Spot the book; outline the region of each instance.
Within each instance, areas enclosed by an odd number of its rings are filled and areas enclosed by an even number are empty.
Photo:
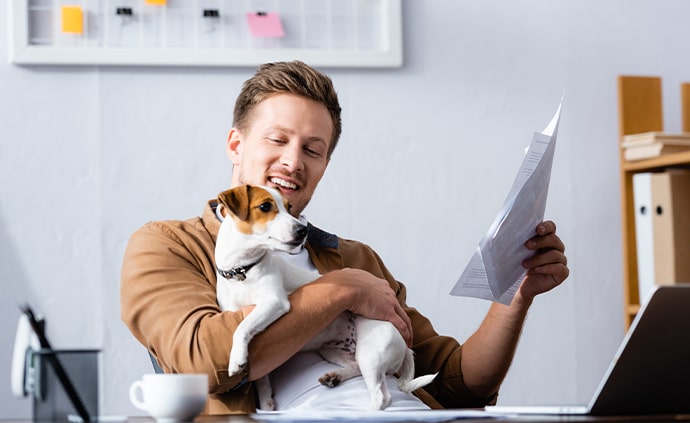
[[[688,151],[690,151],[690,144],[684,145],[677,145],[667,144],[663,142],[655,142],[653,143],[643,144],[625,147],[623,151],[623,156],[625,160],[630,161],[639,160],[647,158],[657,157],[666,154]]]
[[[630,147],[660,143],[668,145],[683,145],[690,146],[690,133],[671,134],[662,132],[646,132],[644,133],[632,134],[623,136],[621,146],[625,148]]]

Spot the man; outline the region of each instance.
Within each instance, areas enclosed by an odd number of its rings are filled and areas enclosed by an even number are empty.
[[[251,382],[272,371],[280,375],[275,395],[298,388],[291,384],[302,372],[303,363],[300,348],[344,311],[392,322],[415,352],[417,374],[440,373],[432,383],[414,394],[431,408],[479,407],[494,402],[500,385],[509,368],[529,306],[535,296],[559,285],[569,274],[564,249],[553,222],[542,222],[525,246],[536,253],[522,264],[528,272],[510,307],[494,303],[477,331],[462,345],[452,338],[439,336],[425,317],[406,305],[406,288],[393,278],[374,251],[361,243],[336,237],[312,226],[304,250],[292,259],[324,275],[290,295],[291,310],[251,341],[248,371],[232,377],[226,373],[234,329],[251,310],[251,306],[237,312],[221,312],[216,302],[214,248],[220,222],[215,213],[216,199],[208,202],[202,217],[181,221],[151,222],[133,234],[124,257],[121,290],[122,319],[165,372],[208,373],[210,384],[209,413],[254,412],[257,403]],[[227,140],[227,153],[233,164],[232,187],[244,184],[265,185],[279,189],[291,204],[291,213],[298,217],[309,202],[326,169],[341,132],[340,107],[330,78],[299,62],[265,64],[244,85],[235,105],[234,121]]]

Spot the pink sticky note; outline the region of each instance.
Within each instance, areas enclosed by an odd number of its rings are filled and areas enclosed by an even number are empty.
[[[259,12],[260,13],[247,13],[247,19],[252,36],[258,37],[282,38],[285,34],[279,14],[274,12],[263,13]]]

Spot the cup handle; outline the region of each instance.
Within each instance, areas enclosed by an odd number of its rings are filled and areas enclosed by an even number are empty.
[[[140,395],[143,399],[143,381],[137,380],[131,384],[130,388],[129,393],[130,400],[134,406],[142,410],[146,411],[146,405],[142,399],[140,399]]]

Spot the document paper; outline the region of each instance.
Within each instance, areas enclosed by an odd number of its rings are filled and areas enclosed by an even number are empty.
[[[451,291],[451,295],[475,297],[509,305],[527,271],[520,263],[534,253],[523,245],[526,241],[536,235],[535,228],[543,221],[560,116],[561,104],[549,125],[540,133],[535,133],[526,153],[516,178],[505,202],[484,238],[480,241],[472,258]]]
[[[257,410],[257,413],[250,414],[251,420],[267,422],[295,422],[304,423],[327,422],[354,422],[363,423],[402,422],[441,422],[454,421],[462,419],[484,419],[505,417],[505,414],[492,413],[477,409],[418,410],[402,410],[390,411],[382,410],[372,411],[338,410],[291,409],[283,411],[269,411]]]

